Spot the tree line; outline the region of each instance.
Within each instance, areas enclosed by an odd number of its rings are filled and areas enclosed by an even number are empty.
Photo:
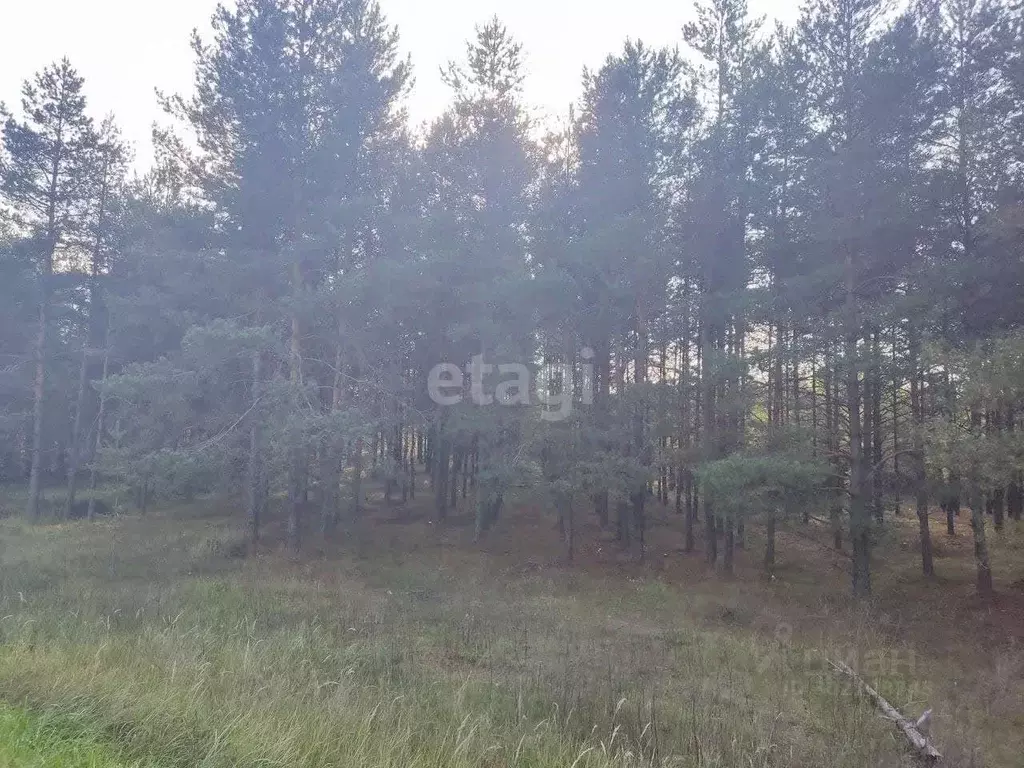
[[[885,0],[806,0],[794,26],[768,25],[740,0],[699,2],[675,49],[630,41],[582,78],[583,96],[557,128],[538,122],[525,99],[523,50],[497,18],[481,26],[443,75],[452,97],[442,116],[416,131],[402,106],[412,83],[411,62],[399,56],[397,32],[372,0],[244,0],[215,12],[209,39],[194,35],[195,93],[159,96],[168,118],[154,133],[156,162],[144,176],[130,175],[130,154],[111,117],[97,125],[88,115],[83,80],[65,59],[26,80],[19,110],[4,110],[0,177],[0,477],[29,486],[26,514],[38,518],[44,485],[66,486],[62,512],[73,514],[79,490],[112,480],[135,487],[141,501],[223,490],[244,496],[250,537],[258,539],[271,502],[283,498],[292,546],[359,517],[367,475],[382,478],[388,499],[429,492],[437,521],[470,496],[480,537],[523,492],[547,500],[571,558],[582,516],[591,515],[642,556],[651,504],[674,508],[684,523],[685,547],[730,571],[749,524],[765,531],[764,567],[774,568],[778,527],[827,526],[834,547],[850,551],[853,594],[870,594],[872,546],[891,515],[917,514],[922,572],[934,575],[928,510],[941,505],[949,535],[957,535],[961,507],[968,511],[982,594],[993,588],[985,528],[1021,518],[1024,449],[1016,423],[1024,401],[1024,9],[1009,0],[920,0],[900,9]],[[475,361],[525,365],[533,374],[525,392],[489,372],[476,385],[504,393],[490,404],[440,405],[427,384],[437,364]],[[545,404],[556,391],[573,397],[576,406],[552,419]]]

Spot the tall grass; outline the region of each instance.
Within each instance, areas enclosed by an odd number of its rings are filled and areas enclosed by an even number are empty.
[[[271,554],[245,559],[236,557],[232,523],[198,505],[149,518],[44,526],[3,521],[0,573],[0,695],[9,702],[100,738],[122,759],[169,766],[355,766],[375,768],[510,766],[600,768],[615,766],[805,766],[847,768],[898,764],[903,750],[887,724],[825,668],[822,652],[761,631],[740,602],[717,622],[703,620],[700,598],[656,582],[572,586],[564,574],[489,574],[475,565],[419,554],[405,562],[382,551],[297,562]],[[931,695],[914,686],[911,671],[893,668],[876,682],[899,704]]]

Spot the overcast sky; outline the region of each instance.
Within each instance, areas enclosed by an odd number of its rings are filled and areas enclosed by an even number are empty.
[[[161,117],[154,95],[155,87],[167,92],[190,92],[193,61],[188,39],[193,28],[206,32],[217,0],[4,0],[0,23],[0,100],[16,111],[20,104],[20,82],[42,67],[66,54],[85,79],[90,111],[97,118],[113,111],[127,139],[134,144],[141,169],[150,164],[150,124]],[[496,13],[525,48],[528,71],[527,101],[546,116],[565,114],[567,105],[579,96],[581,68],[597,66],[629,36],[655,46],[679,44],[681,25],[693,15],[689,0],[379,0],[388,20],[399,27],[402,48],[412,56],[416,83],[408,105],[414,123],[435,118],[444,108],[449,94],[438,76],[439,67],[454,57],[460,58],[475,26]],[[789,21],[795,16],[794,3],[786,0],[749,0],[754,12]]]

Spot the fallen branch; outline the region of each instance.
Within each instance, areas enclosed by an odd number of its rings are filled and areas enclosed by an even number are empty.
[[[845,663],[829,661],[833,668],[854,680],[873,700],[876,705],[887,717],[898,725],[914,748],[918,755],[933,763],[939,761],[942,756],[926,737],[918,729],[916,725],[902,715],[874,689],[861,678]]]

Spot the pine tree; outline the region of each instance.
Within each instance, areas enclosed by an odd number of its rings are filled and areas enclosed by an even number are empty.
[[[747,225],[752,201],[747,175],[755,153],[750,142],[759,118],[754,96],[758,70],[763,64],[765,51],[757,36],[762,20],[749,17],[746,0],[717,0],[697,7],[697,20],[683,29],[685,42],[704,58],[700,80],[709,111],[707,130],[696,158],[699,170],[695,182],[697,189],[687,211],[687,223],[692,236],[691,247],[695,257],[691,270],[701,294],[700,324],[701,394],[703,461],[715,461],[743,447],[746,409],[743,404],[746,364],[743,355],[747,324],[743,307],[743,294],[749,282],[750,264],[747,249]],[[704,490],[705,550],[710,563],[717,561],[719,522],[725,531],[724,565],[727,571],[732,567],[734,532],[739,522],[736,515],[719,516],[715,509],[715,498]]]
[[[86,280],[88,294],[77,392],[67,460],[67,491],[65,515],[70,518],[74,508],[83,442],[95,445],[95,441],[86,441],[82,431],[97,417],[98,403],[93,383],[97,376],[97,362],[107,358],[107,334],[109,323],[104,295],[104,284],[111,265],[112,251],[116,246],[122,208],[128,154],[111,116],[102,123],[90,152],[87,171],[89,176],[90,192],[85,222],[85,238],[81,245],[88,253]],[[93,459],[91,451],[87,455],[88,460]]]
[[[336,360],[338,321],[328,324],[335,348],[328,356],[302,346],[315,344],[317,293],[347,267],[365,226],[360,216],[373,172],[374,147],[393,141],[402,121],[397,102],[408,84],[408,65],[397,57],[397,35],[386,23],[377,4],[363,0],[247,0],[231,10],[221,7],[213,17],[214,41],[208,46],[196,37],[196,96],[188,100],[177,96],[166,100],[168,110],[187,121],[195,132],[201,152],[188,165],[194,183],[219,212],[223,244],[246,266],[246,289],[240,297],[255,326],[284,323],[288,334],[286,365],[295,419],[286,431],[291,447],[289,478],[289,538],[298,547],[309,479],[309,425],[300,413],[310,398],[307,379],[332,376],[330,369],[306,359]]]
[[[42,477],[44,425],[53,275],[63,259],[76,260],[75,250],[81,239],[86,206],[89,197],[88,168],[89,153],[96,140],[91,119],[86,115],[83,82],[68,60],[64,60],[46,68],[24,84],[22,94],[22,119],[7,116],[3,126],[4,162],[0,170],[0,194],[32,234],[37,275],[38,317],[33,349],[34,379],[30,458],[31,463],[27,512],[30,518],[38,517]]]
[[[529,135],[531,122],[522,100],[523,64],[521,48],[496,17],[477,29],[476,37],[468,43],[465,64],[451,63],[444,78],[453,91],[454,105],[431,127],[423,153],[430,180],[426,203],[427,295],[421,298],[432,314],[429,363],[450,362],[462,368],[476,361],[486,366],[532,362],[534,346],[528,288],[526,229],[531,217],[530,185],[536,177],[537,153]],[[443,518],[455,497],[456,478],[460,469],[466,481],[469,455],[477,459],[477,536],[484,534],[498,517],[508,488],[524,466],[518,463],[524,409],[496,402],[456,408],[437,406],[432,427],[434,487],[438,517]],[[478,387],[487,397],[494,394],[499,380],[492,370],[482,369]]]

